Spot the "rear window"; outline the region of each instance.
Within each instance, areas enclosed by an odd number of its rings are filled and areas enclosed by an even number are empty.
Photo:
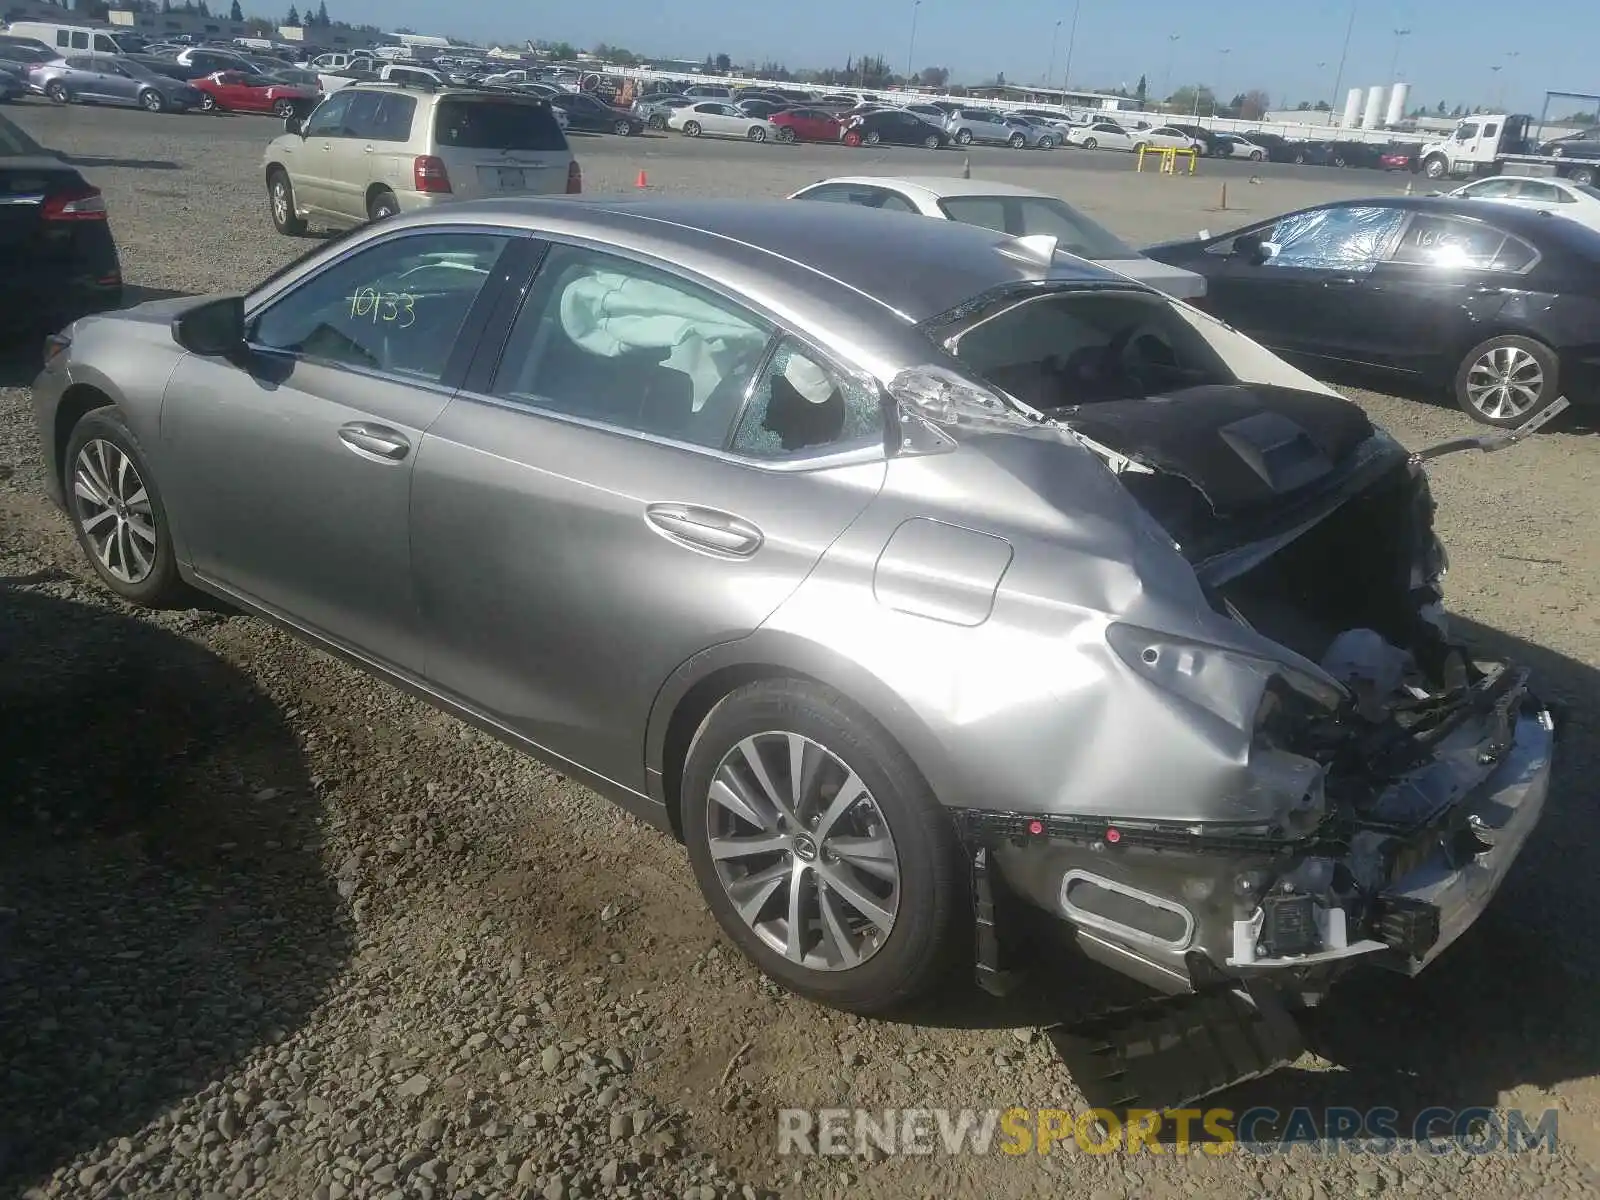
[[[1049,235],[1056,237],[1061,250],[1087,259],[1123,259],[1136,257],[1136,253],[1112,233],[1058,199],[1042,197],[992,196],[945,197],[938,204],[949,219],[968,224],[983,226],[1016,236]]]
[[[981,319],[960,334],[955,347],[956,356],[990,382],[1026,403],[1046,411],[1102,402],[1139,398],[1197,386],[1235,383],[1236,379],[1199,331],[1163,298],[1141,292],[1108,289],[1047,295],[1021,301]]]
[[[539,151],[565,151],[568,145],[557,121],[548,105],[502,100],[447,98],[438,104],[435,127],[436,141],[443,147],[463,149],[497,149]]]

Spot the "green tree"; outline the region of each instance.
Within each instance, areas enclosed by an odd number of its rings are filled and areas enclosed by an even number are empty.
[[[578,51],[570,43],[562,42],[557,42],[550,45],[546,48],[548,56],[558,61],[571,61],[576,59]]]
[[[1270,97],[1264,90],[1252,89],[1236,100],[1234,107],[1240,118],[1245,120],[1256,121],[1263,119],[1270,107]]]
[[[301,25],[301,17],[296,7],[291,5],[285,20],[286,25],[292,27],[297,27]]]
[[[320,27],[327,28],[331,23],[327,9],[326,0],[320,0],[316,22]]]
[[[1134,94],[1134,98],[1137,104],[1141,109],[1145,107],[1148,97],[1148,84],[1146,76],[1141,74],[1137,83]]]
[[[729,72],[732,66],[730,56],[725,53],[719,53],[714,56],[714,65],[717,72],[725,74]]]
[[[918,74],[918,79],[922,86],[930,88],[943,88],[948,85],[950,72],[947,67],[926,67]]]
[[[230,20],[236,22],[242,23],[245,19],[239,0],[233,0],[230,13]]]
[[[196,11],[201,18],[208,18],[211,16],[206,0],[196,0]]]

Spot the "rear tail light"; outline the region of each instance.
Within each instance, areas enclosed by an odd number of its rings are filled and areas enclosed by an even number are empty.
[[[567,175],[566,194],[582,194],[582,174],[579,162],[575,159],[570,162]]]
[[[41,219],[51,221],[104,221],[108,219],[107,210],[102,193],[97,189],[90,187],[83,187],[47,197],[41,209]]]
[[[451,193],[452,189],[446,168],[442,160],[435,156],[420,156],[414,160],[414,186],[416,191],[424,193]]]

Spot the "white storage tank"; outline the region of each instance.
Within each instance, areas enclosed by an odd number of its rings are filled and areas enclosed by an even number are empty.
[[[1386,89],[1381,85],[1375,85],[1367,90],[1365,107],[1360,124],[1362,128],[1375,128],[1379,126],[1383,114]]]
[[[1392,87],[1389,97],[1384,124],[1389,127],[1397,126],[1403,121],[1406,115],[1406,106],[1409,96],[1409,84],[1404,82],[1396,82]]]
[[[1345,128],[1352,128],[1356,126],[1360,119],[1363,104],[1364,94],[1363,89],[1359,87],[1352,87],[1348,93],[1341,124]]]

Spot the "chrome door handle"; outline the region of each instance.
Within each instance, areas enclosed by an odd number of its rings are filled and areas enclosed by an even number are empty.
[[[725,557],[748,558],[761,546],[764,537],[758,527],[743,519],[725,512],[693,505],[670,503],[653,503],[646,507],[645,520],[657,531],[670,540],[689,548],[706,551]]]
[[[396,431],[386,426],[365,422],[353,422],[340,427],[338,433],[341,440],[358,453],[388,461],[398,461],[404,459],[409,452],[410,444],[406,438]]]

